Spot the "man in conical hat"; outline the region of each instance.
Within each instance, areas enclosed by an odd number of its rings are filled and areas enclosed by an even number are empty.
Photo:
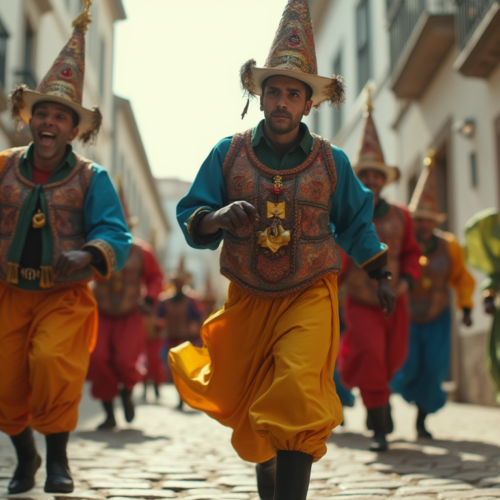
[[[221,311],[215,313],[205,322],[201,334],[205,349],[195,349],[189,342],[171,350],[169,360],[177,387],[186,402],[233,429],[232,444],[243,459],[256,463],[259,491],[262,499],[301,500],[306,498],[312,463],[326,454],[326,442],[333,428],[342,422],[342,409],[335,390],[333,375],[339,336],[337,278],[341,265],[338,243],[372,277],[380,280],[379,300],[388,315],[392,310],[394,297],[384,272],[387,249],[379,240],[372,224],[373,196],[356,178],[345,154],[320,137],[312,135],[301,119],[326,100],[336,105],[344,101],[341,77],[323,78],[318,76],[312,27],[307,0],[289,0],[265,67],[259,69],[252,60],[244,66],[241,75],[244,88],[252,95],[259,95],[264,118],[255,128],[219,142],[203,164],[189,192],[177,207],[178,220],[189,244],[195,248],[217,249],[222,241],[221,271],[231,282],[228,299]]]
[[[95,283],[94,292],[99,312],[99,329],[96,347],[91,357],[88,379],[92,381],[92,396],[101,401],[106,417],[97,429],[111,429],[116,427],[113,401],[120,394],[126,422],[131,422],[135,417],[135,409],[132,397],[132,392],[135,385],[142,380],[145,372],[141,358],[145,358],[146,348],[146,319],[154,314],[163,282],[163,272],[151,246],[138,238],[134,238],[126,263],[121,271],[115,273],[107,279],[98,279]],[[118,192],[126,222],[131,230],[137,223],[137,218],[131,215],[126,202],[121,176],[118,180]]]
[[[385,451],[387,447],[386,435],[392,431],[389,401],[390,392],[389,383],[406,358],[409,327],[409,317],[406,291],[420,275],[419,257],[420,250],[413,234],[413,228],[408,212],[403,205],[385,201],[381,196],[381,190],[399,177],[398,168],[386,165],[372,114],[373,108],[370,94],[365,109],[361,141],[357,157],[353,168],[360,181],[374,193],[374,207],[373,220],[379,239],[389,246],[387,271],[392,275],[391,286],[397,298],[395,310],[392,316],[388,318],[379,310],[376,284],[350,259],[344,257],[342,278],[347,294],[344,307],[344,317],[346,329],[342,337],[339,358],[339,369],[342,381],[348,388],[359,387],[368,415],[368,427],[375,432],[369,448],[374,451]]]
[[[123,267],[131,242],[118,197],[105,170],[74,152],[70,143],[78,137],[85,143],[96,137],[102,117],[98,110],[90,111],[81,106],[85,54],[84,35],[90,22],[89,14],[90,0],[86,0],[85,8],[73,25],[74,32],[47,75],[34,92],[19,86],[11,96],[13,116],[28,125],[34,140],[28,147],[16,148],[0,153],[0,378],[0,430],[11,437],[18,459],[18,466],[8,487],[9,493],[22,493],[34,487],[35,473],[42,463],[32,436],[32,428],[46,436],[47,454],[45,491],[51,493],[67,493],[74,490],[66,450],[69,434],[76,426],[82,389],[97,332],[97,307],[88,283],[96,275],[107,276]]]
[[[466,268],[464,253],[456,238],[450,233],[439,230],[437,226],[446,219],[446,215],[439,212],[439,207],[436,188],[434,151],[430,151],[424,163],[424,168],[409,206],[409,210],[414,223],[415,234],[422,252],[420,263],[422,270],[420,279],[416,281],[410,294],[411,331],[408,357],[401,371],[397,373],[392,384],[393,391],[401,394],[407,402],[415,403],[418,409],[416,427],[419,438],[433,438],[425,426],[426,415],[436,412],[444,406],[446,401],[446,394],[442,389],[442,385],[449,373],[451,348],[451,307],[449,300],[451,287],[455,290],[458,308],[463,311],[462,323],[471,326],[472,295],[474,291],[475,281]]]

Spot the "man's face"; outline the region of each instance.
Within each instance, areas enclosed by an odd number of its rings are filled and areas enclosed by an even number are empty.
[[[372,191],[376,198],[380,196],[380,192],[384,186],[386,179],[384,175],[380,171],[367,169],[360,172],[358,175],[359,180],[361,181],[363,185]]]
[[[78,127],[74,127],[73,118],[73,114],[70,108],[60,104],[51,102],[45,102],[36,106],[29,124],[33,139],[35,151],[38,156],[46,160],[56,158],[63,154],[68,143],[75,139],[79,132]]]
[[[308,116],[311,110],[312,104],[312,100],[307,100],[307,88],[305,84],[293,78],[281,76],[274,76],[267,80],[264,92],[261,98],[261,110],[264,111],[265,119],[267,125],[272,132],[276,134],[286,134],[292,131],[298,127],[301,121],[303,116]]]
[[[413,218],[414,228],[415,234],[418,241],[425,242],[429,241],[432,237],[435,230],[437,226],[437,222],[435,220],[427,218]]]

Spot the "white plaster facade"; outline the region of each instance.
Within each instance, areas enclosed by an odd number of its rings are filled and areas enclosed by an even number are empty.
[[[400,181],[387,188],[384,196],[408,203],[416,177],[420,174],[426,153],[431,147],[441,151],[442,160],[446,165],[446,176],[441,179],[441,191],[448,199],[444,208],[448,213],[447,229],[455,233],[460,242],[464,243],[464,227],[469,218],[482,209],[499,206],[500,164],[500,134],[498,130],[500,121],[500,63],[488,78],[467,78],[452,67],[460,52],[457,42],[451,48],[420,98],[411,100],[397,99],[391,88],[390,40],[386,21],[386,0],[368,0],[370,12],[369,32],[372,62],[370,83],[374,92],[374,116],[387,164],[399,166],[402,175]],[[342,72],[347,84],[347,100],[342,107],[343,125],[339,132],[334,135],[333,124],[335,110],[323,108],[317,117],[313,115],[308,121],[313,131],[327,138],[345,151],[353,162],[361,134],[362,108],[367,95],[357,92],[356,25],[355,12],[360,0],[309,0],[315,24],[320,27],[315,32],[319,71],[323,75],[331,74],[335,59],[342,53]],[[483,351],[485,336],[492,320],[482,312],[480,292],[478,286],[475,295],[474,325],[470,330],[457,324],[461,357],[465,359],[468,348],[477,351],[477,360],[484,369]],[[466,119],[473,119],[476,124],[476,134],[471,140],[451,130],[454,124]],[[476,186],[472,182],[471,154],[475,154],[477,178]],[[488,393],[477,402],[494,403],[489,388]],[[483,277],[474,271],[478,285]],[[467,362],[462,358],[461,368],[466,371]],[[462,377],[471,377],[467,371]]]

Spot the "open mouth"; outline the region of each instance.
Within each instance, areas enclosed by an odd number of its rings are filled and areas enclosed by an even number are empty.
[[[39,134],[40,140],[42,146],[51,146],[54,144],[56,137],[55,135],[49,132],[44,131]]]

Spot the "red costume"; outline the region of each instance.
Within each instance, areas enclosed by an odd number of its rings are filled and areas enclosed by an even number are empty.
[[[143,378],[144,372],[141,368],[141,359],[144,355],[146,346],[145,322],[140,305],[145,301],[154,307],[162,287],[163,273],[151,247],[142,241],[135,241],[131,248],[128,260],[122,271],[111,276],[110,280],[98,280],[94,291],[99,310],[99,330],[96,348],[92,355],[88,378],[93,382],[92,394],[95,398],[110,402],[117,396],[119,384],[130,390]]]

